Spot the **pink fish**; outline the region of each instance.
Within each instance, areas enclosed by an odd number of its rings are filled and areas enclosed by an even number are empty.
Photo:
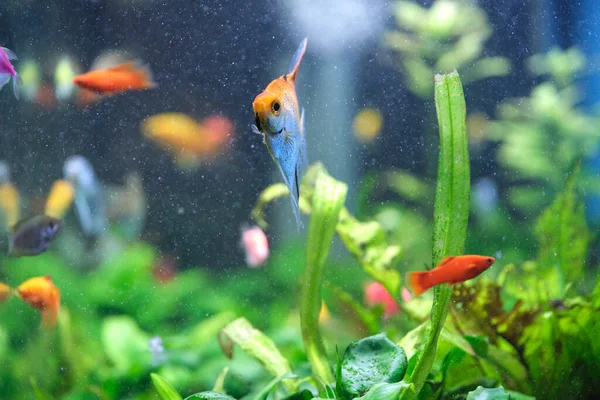
[[[246,255],[246,261],[249,267],[253,268],[257,268],[264,264],[269,255],[269,247],[267,237],[261,228],[256,226],[251,228],[242,228],[242,237],[241,244],[245,251]]]
[[[7,48],[3,47],[0,47],[0,89],[10,81],[11,77],[13,78],[13,90],[16,98],[19,99],[18,84],[21,80],[19,76],[15,70],[10,60],[17,60],[17,57],[15,53]]]

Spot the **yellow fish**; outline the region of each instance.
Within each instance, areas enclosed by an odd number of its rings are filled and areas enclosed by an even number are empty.
[[[62,219],[71,206],[74,198],[74,188],[68,181],[60,179],[54,182],[51,189],[45,205],[45,215],[58,219]]]
[[[13,226],[20,220],[20,198],[19,193],[12,183],[6,182],[0,185],[0,206],[3,216],[6,230],[10,231]]]

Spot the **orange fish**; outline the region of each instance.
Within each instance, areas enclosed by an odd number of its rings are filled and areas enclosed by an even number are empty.
[[[17,295],[31,306],[41,311],[42,327],[47,330],[51,329],[56,325],[60,304],[60,294],[59,290],[53,283],[49,275],[41,277],[35,277],[28,280],[21,284],[17,289]]]
[[[77,76],[72,81],[80,87],[86,89],[102,94],[112,94],[135,90],[151,89],[156,87],[156,83],[153,80],[152,75],[148,67],[143,66],[133,60],[108,69],[91,71],[85,74]]]
[[[409,274],[409,283],[415,295],[420,295],[431,287],[445,283],[453,284],[460,283],[473,278],[479,275],[489,268],[496,261],[493,257],[477,255],[465,255],[461,256],[452,256],[446,257],[433,270],[422,272],[413,272]]]
[[[1,303],[8,299],[10,296],[12,292],[12,289],[7,285],[1,282],[0,283],[0,303]]]

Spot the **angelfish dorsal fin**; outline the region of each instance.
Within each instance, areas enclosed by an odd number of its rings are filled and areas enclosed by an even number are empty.
[[[440,266],[444,265],[448,263],[454,259],[455,259],[455,256],[448,256],[444,258],[443,258],[439,265]]]
[[[287,78],[291,80],[294,84],[295,83],[298,70],[301,62],[306,50],[307,44],[307,38],[304,38],[293,57],[290,67],[290,71],[287,75]]]

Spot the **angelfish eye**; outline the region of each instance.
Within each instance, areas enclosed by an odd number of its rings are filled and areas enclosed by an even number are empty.
[[[272,104],[272,110],[275,115],[278,115],[281,109],[281,105],[276,99]]]

